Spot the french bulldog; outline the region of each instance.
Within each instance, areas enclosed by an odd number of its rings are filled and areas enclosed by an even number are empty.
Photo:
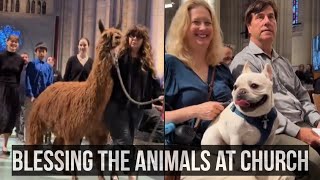
[[[204,133],[201,143],[203,145],[271,145],[273,141],[279,122],[277,118],[277,112],[274,107],[274,100],[272,88],[273,84],[272,79],[272,68],[270,64],[266,64],[262,72],[260,73],[255,73],[251,71],[248,62],[244,66],[242,73],[237,79],[234,85],[234,88],[232,92],[233,102],[228,105],[221,113],[210,125]]]

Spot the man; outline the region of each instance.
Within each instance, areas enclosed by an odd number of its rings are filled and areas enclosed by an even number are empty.
[[[25,64],[21,73],[20,82],[20,102],[21,108],[20,117],[19,121],[16,122],[16,133],[19,140],[23,142],[24,132],[24,123],[25,115],[24,117],[25,111],[25,107],[24,103],[25,99],[25,83],[26,69],[27,65],[29,62],[29,57],[28,53],[24,52],[21,55],[21,56],[25,62]]]
[[[46,62],[47,48],[46,44],[42,42],[40,42],[36,44],[35,49],[35,53],[36,57],[33,61],[29,62],[29,63],[26,69],[26,78],[25,82],[26,86],[25,88],[26,94],[27,97],[25,102],[26,110],[25,114],[27,118],[28,116],[32,106],[32,104],[36,99],[47,87],[53,83],[53,71],[51,66]]]
[[[223,51],[224,49],[224,54],[223,63],[228,66],[230,66],[231,63],[233,59],[234,47],[233,49],[232,45],[228,44],[224,44]]]
[[[62,81],[62,77],[61,72],[56,69],[55,64],[55,58],[51,56],[50,55],[47,59],[47,63],[50,64],[53,69],[54,74],[53,83],[60,81]]]
[[[275,105],[278,111],[278,117],[280,121],[280,126],[277,131],[276,144],[295,145],[302,145],[306,143],[310,145],[314,148],[320,148],[320,136],[313,132],[311,127],[318,128],[320,127],[320,116],[315,107],[311,102],[308,92],[307,92],[296,75],[291,65],[287,59],[277,54],[272,47],[277,31],[277,8],[274,2],[270,0],[255,0],[248,8],[245,14],[245,21],[250,37],[250,42],[248,46],[243,49],[240,53],[236,55],[230,66],[230,69],[235,79],[240,75],[244,64],[248,61],[252,71],[261,72],[266,63],[270,63],[273,68],[273,88],[275,96]],[[310,162],[309,167],[311,177],[307,178],[315,179],[319,178],[320,158],[314,149],[310,148],[309,155]],[[317,173],[317,177],[313,177]]]

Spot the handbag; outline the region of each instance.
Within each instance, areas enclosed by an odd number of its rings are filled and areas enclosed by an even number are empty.
[[[189,145],[194,143],[192,142],[197,142],[200,144],[202,136],[197,133],[197,131],[201,123],[201,119],[197,118],[195,123],[194,127],[184,124],[179,126],[175,128],[173,140],[175,144]],[[215,72],[215,68],[213,68],[211,77],[211,81],[209,85],[208,100],[209,102],[213,91],[214,85]]]

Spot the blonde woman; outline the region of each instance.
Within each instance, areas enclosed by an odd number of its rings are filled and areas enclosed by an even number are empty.
[[[194,125],[195,119],[199,118],[202,120],[199,128],[197,132],[198,136],[193,141],[190,145],[196,146],[200,145],[202,135],[208,126],[221,112],[224,108],[220,102],[228,102],[231,98],[231,92],[233,85],[233,81],[232,76],[228,68],[224,65],[220,65],[223,55],[223,47],[220,27],[213,11],[206,1],[202,0],[188,0],[178,10],[171,23],[166,41],[166,52],[169,53],[165,55],[165,99],[166,103],[165,120],[166,125],[171,124],[178,126],[182,124]],[[181,144],[181,142],[175,142],[174,131],[170,132],[166,132],[166,144]],[[212,81],[213,87],[213,91],[210,96],[210,101],[208,95],[209,86]]]

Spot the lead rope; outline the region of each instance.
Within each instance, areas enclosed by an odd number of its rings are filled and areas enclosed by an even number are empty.
[[[112,55],[114,62],[117,72],[118,78],[119,78],[122,89],[128,99],[133,103],[139,105],[146,105],[151,104],[155,102],[163,100],[164,99],[159,98],[144,102],[140,102],[136,101],[132,98],[131,98],[124,85],[123,82],[120,71],[118,59],[117,57],[113,57]],[[155,127],[151,133],[150,138],[147,140],[150,142],[152,142],[152,137],[156,135],[155,134],[159,125],[161,121],[161,118],[157,123]]]
[[[155,102],[163,100],[162,98],[159,98],[148,101],[142,102],[137,101],[132,98],[131,97],[127,91],[123,83],[123,81],[121,75],[119,66],[118,59],[117,57],[113,57],[115,66],[117,71],[118,78],[119,78],[122,89],[128,99],[129,100],[133,103],[139,105],[146,105],[151,104]]]

